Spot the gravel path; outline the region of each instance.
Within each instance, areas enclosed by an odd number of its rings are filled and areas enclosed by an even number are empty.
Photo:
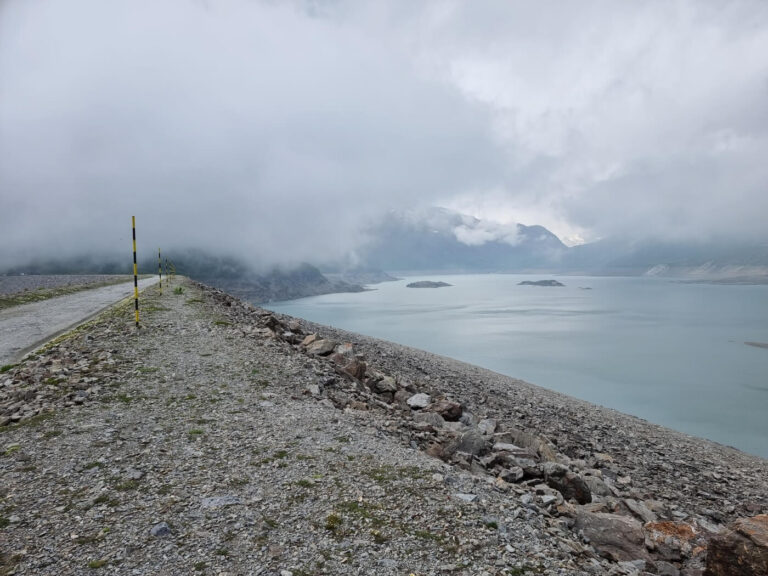
[[[0,365],[16,362],[29,350],[84,321],[111,305],[133,293],[133,282],[98,288],[46,300],[0,310]],[[139,280],[140,290],[157,282],[157,277]]]
[[[187,281],[183,293],[147,291],[142,329],[133,328],[131,306],[117,306],[33,355],[0,377],[0,421],[0,456],[0,574],[229,575],[300,576],[318,574],[511,576],[531,573],[552,576],[669,574],[700,575],[706,536],[739,515],[768,512],[768,462],[446,358],[270,313]],[[636,531],[624,557],[612,557],[585,522],[596,517]],[[418,392],[442,399],[446,422],[434,411],[414,410],[404,403]],[[568,479],[588,480],[593,500],[584,506],[565,499]],[[500,445],[473,458],[467,438]],[[365,381],[343,371],[365,362]],[[626,535],[610,529],[601,532],[623,546]],[[447,413],[458,405],[462,419],[451,419]],[[460,448],[449,455],[447,448],[455,439]],[[326,346],[330,339],[349,344]]]

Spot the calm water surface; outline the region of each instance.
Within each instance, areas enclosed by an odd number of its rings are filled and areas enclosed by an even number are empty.
[[[272,310],[449,356],[686,432],[768,458],[768,349],[745,346],[744,341],[768,342],[768,286],[728,286],[682,283],[653,278],[560,277],[566,288],[519,286],[520,280],[535,280],[541,277],[513,275],[418,276],[374,286],[375,290],[353,294],[334,294],[269,305]],[[409,289],[404,286],[414,280],[445,280],[454,286],[437,289]]]

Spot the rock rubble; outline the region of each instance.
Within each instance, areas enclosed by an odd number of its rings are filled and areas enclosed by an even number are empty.
[[[0,376],[0,423],[4,424],[0,520],[8,531],[1,563],[21,574],[87,573],[102,561],[109,573],[314,574],[669,574],[725,576],[734,572],[706,560],[712,545],[718,558],[729,558],[727,533],[741,535],[768,511],[768,462],[456,361],[257,309],[217,290],[187,282],[187,295],[154,295],[144,329],[134,331],[127,308],[103,315]],[[758,564],[763,540],[752,538]]]

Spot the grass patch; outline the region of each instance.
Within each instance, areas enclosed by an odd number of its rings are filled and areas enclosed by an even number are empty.
[[[89,470],[95,468],[102,468],[104,467],[103,463],[102,463],[98,461],[88,462],[84,467],[84,470]]]
[[[0,373],[4,373],[7,372],[16,366],[16,364],[5,364],[7,365],[0,366]]]
[[[159,369],[158,367],[140,367],[139,369],[138,367],[138,372],[143,374],[148,373],[154,373],[160,370]]]
[[[0,428],[0,434],[6,432],[17,429],[25,427],[35,426],[53,417],[53,412],[45,412],[19,422],[15,424],[8,425]]]
[[[98,569],[108,564],[108,560],[106,559],[101,559],[97,560],[93,560],[88,563],[88,568],[93,569]]]
[[[106,494],[100,494],[94,501],[94,505],[104,504],[108,506],[113,508],[117,507],[120,503],[118,499],[111,498]]]
[[[183,287],[179,286],[173,290],[173,291],[174,294],[179,295],[183,295],[185,291],[184,291]]]
[[[137,489],[140,483],[136,480],[125,480],[115,485],[115,489],[122,492],[131,491]]]
[[[343,520],[341,516],[335,513],[331,513],[326,517],[325,524],[325,529],[336,534],[342,526]]]
[[[440,534],[435,533],[428,530],[417,530],[413,533],[415,537],[423,540],[427,540],[439,542],[443,541],[444,537]]]
[[[231,326],[232,324],[231,322],[223,320],[216,320],[214,323],[215,325],[220,326]]]

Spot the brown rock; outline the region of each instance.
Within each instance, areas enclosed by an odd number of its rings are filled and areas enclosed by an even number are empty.
[[[343,366],[342,370],[349,375],[356,379],[361,380],[365,377],[367,366],[365,362],[356,359],[352,359]]]
[[[316,340],[311,343],[307,346],[307,352],[310,354],[320,356],[326,356],[331,354],[336,346],[336,343],[330,340],[325,339],[321,340]]]
[[[587,504],[592,502],[592,498],[590,489],[588,485],[581,476],[569,471],[562,476],[546,476],[546,481],[548,485],[561,493],[566,500],[574,500],[579,504]]]
[[[582,534],[592,545],[599,554],[615,561],[626,561],[640,559],[648,560],[650,557],[644,545],[644,534],[642,526],[639,521],[629,517],[605,513],[593,513],[585,511],[579,511],[576,516],[574,529]]]
[[[462,414],[462,407],[460,403],[444,398],[438,400],[428,407],[427,409],[438,414],[443,417],[444,420],[449,421],[458,421]]]
[[[711,539],[708,547],[707,564],[704,576],[765,576],[768,572],[768,515],[764,514],[748,518],[741,518],[732,523],[727,530]]]
[[[307,336],[306,336],[302,342],[301,345],[305,347],[309,347],[308,346],[316,341],[318,337],[317,334],[311,334]]]

